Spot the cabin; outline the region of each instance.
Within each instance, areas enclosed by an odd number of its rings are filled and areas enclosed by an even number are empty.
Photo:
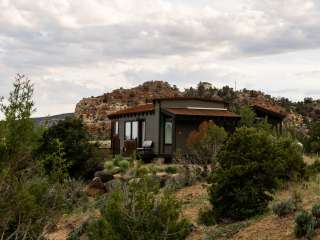
[[[272,126],[278,133],[282,133],[283,127],[283,121],[287,115],[285,112],[285,110],[280,107],[276,105],[267,104],[267,102],[253,102],[250,106],[254,112],[255,112],[257,117],[257,121],[261,121],[262,120],[267,119],[268,123],[272,125]]]
[[[112,150],[113,154],[121,154],[125,156],[130,156],[135,150],[142,150],[146,155],[163,157],[169,160],[178,149],[185,153],[188,151],[186,143],[188,136],[193,130],[197,130],[200,124],[204,121],[211,121],[218,125],[223,127],[228,131],[233,132],[240,119],[240,116],[230,111],[228,104],[218,97],[209,99],[192,97],[175,97],[173,98],[166,98],[154,99],[151,103],[130,108],[113,113],[107,116],[111,121]]]

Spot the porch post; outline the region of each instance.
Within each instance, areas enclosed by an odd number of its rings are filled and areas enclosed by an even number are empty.
[[[176,149],[176,119],[175,115],[172,119],[172,146],[171,153],[171,157],[173,157],[174,153],[175,155]]]

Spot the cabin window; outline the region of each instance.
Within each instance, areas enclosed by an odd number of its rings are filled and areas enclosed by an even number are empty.
[[[114,124],[114,134],[117,135],[119,134],[119,123],[117,120]]]
[[[131,139],[134,140],[138,138],[138,123],[139,122],[136,121],[132,122],[132,132]]]
[[[136,121],[130,121],[125,123],[125,140],[134,140],[138,138],[138,122]]]
[[[172,144],[172,122],[170,121],[166,121],[165,124],[165,144]]]
[[[131,122],[126,122],[125,125],[125,139],[127,140],[131,140]]]

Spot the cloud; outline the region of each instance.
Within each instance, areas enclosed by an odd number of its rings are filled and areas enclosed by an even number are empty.
[[[297,76],[299,72],[306,72],[318,71],[319,54],[307,63],[303,62],[320,48],[320,3],[315,0],[271,0],[267,1],[251,0],[227,0],[223,1],[195,0],[186,1],[178,0],[93,0],[89,1],[83,0],[33,0],[32,2],[24,0],[0,0],[0,95],[4,95],[10,87],[8,79],[18,72],[26,73],[43,92],[62,92],[73,87],[74,91],[66,94],[59,102],[49,94],[43,102],[43,96],[35,96],[43,103],[38,114],[44,114],[61,111],[72,111],[77,100],[84,96],[101,93],[120,86],[130,87],[147,80],[156,79],[163,79],[184,88],[199,81],[212,81],[218,85],[231,84],[237,79],[240,86],[260,89],[271,92],[277,91],[281,79],[281,90],[293,82],[301,92],[293,94],[283,91],[288,97],[303,96],[311,92],[309,87],[300,79],[310,82],[310,86],[319,88],[319,83],[315,82],[318,76]]]

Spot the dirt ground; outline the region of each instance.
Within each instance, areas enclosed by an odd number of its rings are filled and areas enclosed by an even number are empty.
[[[187,239],[188,240],[201,240],[204,233],[204,228],[200,226],[198,226],[197,222],[199,210],[204,207],[209,206],[209,203],[207,199],[207,192],[206,187],[202,184],[198,183],[200,184],[198,184],[181,189],[176,193],[176,198],[183,202],[183,204],[182,215],[190,221],[196,227],[195,229]]]

